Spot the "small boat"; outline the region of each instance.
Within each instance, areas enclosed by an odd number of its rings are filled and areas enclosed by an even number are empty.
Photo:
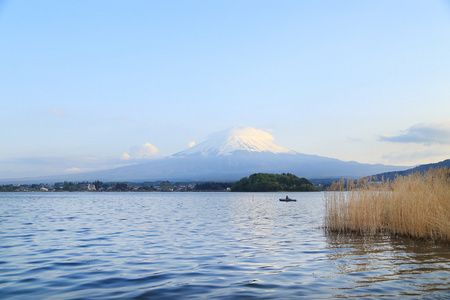
[[[289,202],[295,202],[298,200],[294,199],[289,199],[291,198],[287,199],[279,199],[280,201]]]

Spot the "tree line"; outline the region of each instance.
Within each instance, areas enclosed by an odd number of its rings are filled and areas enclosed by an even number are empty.
[[[66,191],[70,192],[79,191],[137,191],[145,192],[158,191],[168,192],[175,191],[222,191],[245,192],[265,192],[288,191],[316,191],[317,189],[311,182],[304,178],[300,178],[290,173],[277,174],[263,173],[255,173],[236,182],[216,182],[188,183],[172,183],[168,181],[155,182],[153,186],[148,183],[127,183],[123,182],[111,183],[104,183],[98,180],[91,182],[74,182],[66,181],[57,183],[53,186],[32,184],[33,185],[8,185],[0,186],[0,192],[27,191]]]

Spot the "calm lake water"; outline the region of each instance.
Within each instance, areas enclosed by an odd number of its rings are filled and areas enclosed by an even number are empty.
[[[0,193],[0,299],[7,299],[289,299],[372,298],[378,297],[404,299],[450,299],[450,249],[448,245],[420,242],[383,236],[365,237],[325,234],[322,228],[324,208],[323,193],[290,193],[298,202],[285,203],[277,200],[287,195],[279,193]]]

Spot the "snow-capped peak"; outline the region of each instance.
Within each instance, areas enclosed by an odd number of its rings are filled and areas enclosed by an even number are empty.
[[[181,156],[197,154],[205,156],[229,155],[236,151],[260,152],[283,153],[293,153],[295,152],[272,143],[274,139],[272,135],[264,131],[250,127],[239,126],[233,128],[212,134],[204,141],[194,146],[176,154],[173,156]]]

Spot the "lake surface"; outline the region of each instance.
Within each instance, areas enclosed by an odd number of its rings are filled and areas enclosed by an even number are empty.
[[[380,236],[376,237],[326,234],[322,228],[324,210],[323,193],[290,193],[298,202],[279,202],[287,195],[283,193],[0,193],[0,299],[272,299],[319,299],[342,298],[450,299],[450,247],[446,245]]]

